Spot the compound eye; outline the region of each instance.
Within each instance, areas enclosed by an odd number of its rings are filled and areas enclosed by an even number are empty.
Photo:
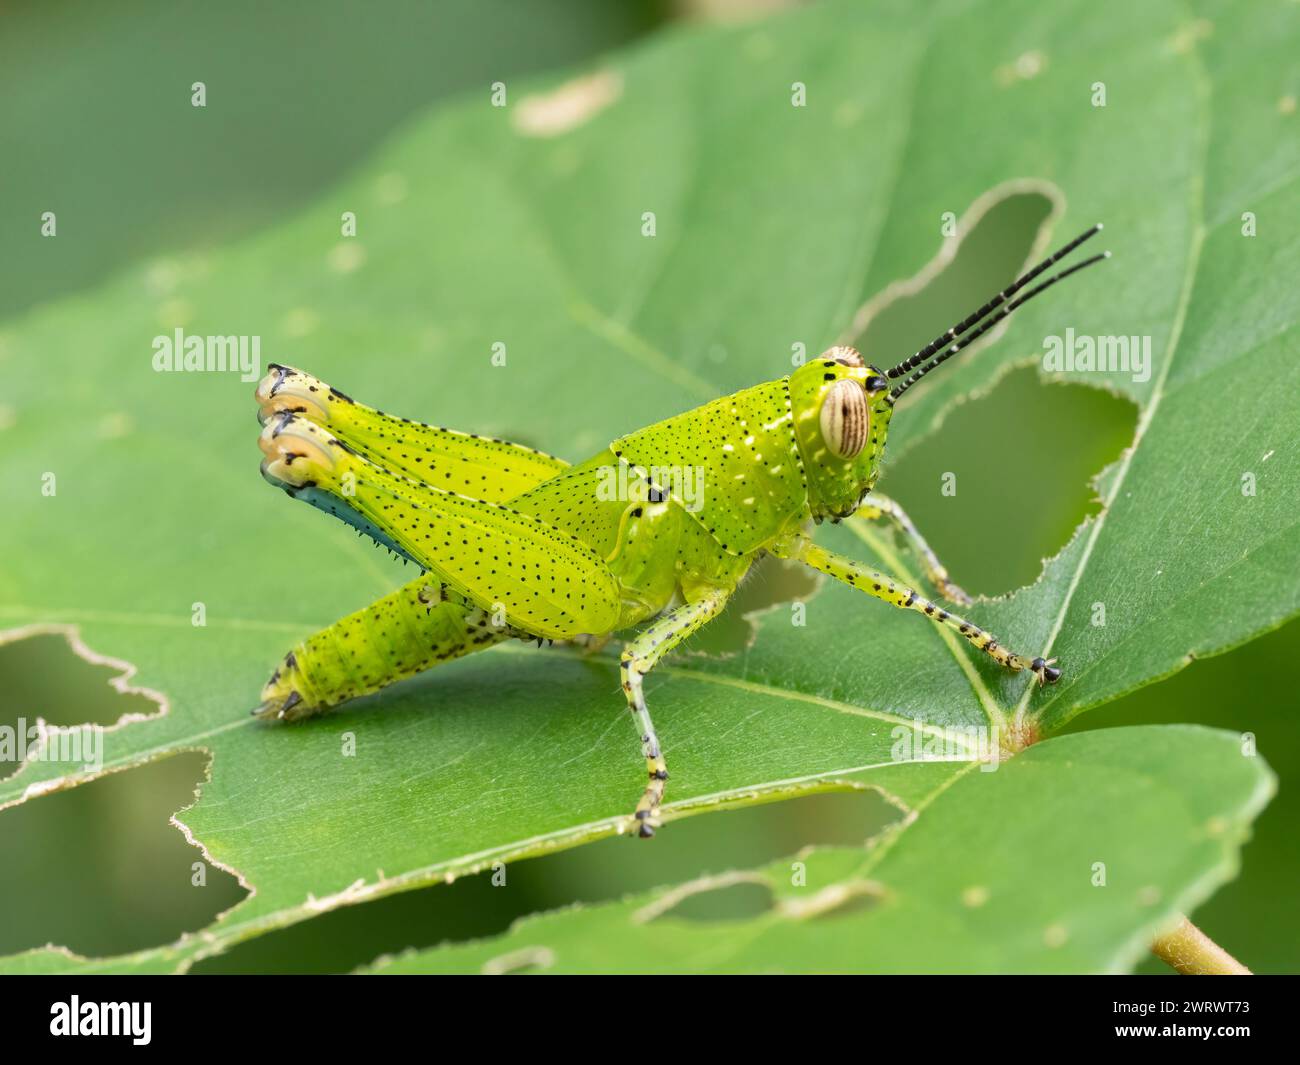
[[[852,459],[862,451],[867,438],[869,426],[869,409],[866,394],[858,382],[848,378],[837,381],[827,392],[820,411],[820,425],[824,441],[835,455],[844,459]]]

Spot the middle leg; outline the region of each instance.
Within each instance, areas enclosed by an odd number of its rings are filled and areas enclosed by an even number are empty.
[[[621,660],[622,686],[640,732],[649,780],[633,816],[638,825],[638,834],[643,838],[653,837],[668,777],[666,762],[641,689],[643,678],[662,657],[722,611],[730,594],[721,588],[711,590],[699,598],[669,611],[635,637],[624,649]]]

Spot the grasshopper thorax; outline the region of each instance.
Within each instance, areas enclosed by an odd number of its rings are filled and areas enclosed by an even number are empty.
[[[887,379],[881,370],[865,365],[853,349],[837,348],[797,369],[789,378],[790,393],[796,440],[806,474],[810,509],[817,520],[829,517],[836,520],[853,513],[877,479],[892,409]]]

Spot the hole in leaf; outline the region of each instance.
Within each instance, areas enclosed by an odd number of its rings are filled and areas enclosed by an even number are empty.
[[[0,742],[0,780],[17,771],[23,750],[30,750],[36,739],[34,731],[38,718],[53,726],[67,727],[85,724],[111,726],[126,715],[152,716],[160,713],[158,704],[143,693],[117,691],[111,684],[123,675],[122,667],[89,660],[74,650],[65,633],[42,633],[0,644],[0,727],[7,742]]]
[[[884,305],[877,310],[869,301],[855,326],[854,344],[875,365],[886,366],[899,362],[985,302],[994,292],[1023,271],[1033,251],[1038,232],[1052,212],[1052,201],[1041,192],[1010,193],[990,204],[963,235],[946,239],[961,239],[954,256],[933,277],[904,283],[900,288],[922,285],[915,291],[897,291],[892,297],[887,289],[878,299]],[[871,319],[863,327],[862,316]]]
[[[643,920],[655,921],[667,918],[704,923],[712,923],[748,920],[768,912],[773,908],[774,898],[770,886],[753,878],[753,874],[746,874],[741,878],[720,877],[713,882],[706,880],[684,885],[681,891],[667,895],[648,908],[653,911],[644,915]]]
[[[10,918],[0,923],[0,955],[55,942],[87,957],[115,955],[173,941],[185,932],[201,929],[247,894],[232,875],[210,864],[168,819],[173,813],[193,803],[196,787],[205,777],[207,756],[199,752],[187,752],[29,800],[0,813],[0,910]]]
[[[815,594],[821,583],[817,573],[801,563],[782,560],[769,555],[759,560],[752,568],[722,614],[692,638],[687,646],[687,653],[723,656],[744,652],[753,642],[757,633],[756,616],[781,605],[805,601]]]
[[[973,594],[995,595],[1034,582],[1041,572],[1041,560],[1060,551],[1082,518],[1099,510],[1090,482],[1132,442],[1137,412],[1129,402],[1085,385],[1047,384],[1029,367],[1006,374],[988,394],[952,407],[937,431],[900,450],[901,442],[887,448],[881,490],[901,502],[957,583]],[[856,324],[856,344],[878,365],[890,365],[906,357],[986,301],[995,291],[1026,268],[1041,228],[1053,212],[1053,200],[1043,192],[1010,192],[983,208],[977,204],[967,215],[976,215],[951,259],[926,280],[930,268],[864,307]]]
[[[649,843],[618,837],[506,866],[504,884],[494,887],[492,872],[331,911],[294,926],[237,945],[226,953],[196,963],[193,973],[343,973],[373,961],[379,955],[500,934],[517,918],[573,904],[609,901],[665,884],[680,883],[733,869],[752,868],[795,853],[807,845],[858,846],[899,817],[899,811],[873,791],[852,790],[824,793],[676,821]]]
[[[1033,367],[1008,373],[988,395],[955,407],[938,431],[915,445],[898,463],[890,467],[882,489],[901,502],[958,584],[973,594],[996,594],[1034,582],[1041,572],[1041,560],[1061,550],[1083,517],[1101,509],[1090,481],[1132,443],[1137,409],[1129,402],[1085,385],[1043,384]]]

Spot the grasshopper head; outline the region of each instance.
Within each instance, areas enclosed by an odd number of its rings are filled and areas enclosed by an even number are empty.
[[[789,382],[797,444],[804,463],[812,515],[818,520],[828,517],[837,520],[852,513],[876,481],[894,402],[920,380],[968,347],[1027,301],[1075,273],[1110,257],[1103,251],[1037,282],[1037,278],[1103,229],[1101,224],[1092,226],[987,301],[981,307],[910,356],[885,371],[865,365],[856,349],[836,346],[790,375]]]
[[[790,378],[791,399],[797,444],[804,464],[813,516],[819,520],[828,517],[837,520],[852,513],[877,479],[892,410],[887,379],[881,370],[864,364],[856,349],[836,346],[798,369]]]

